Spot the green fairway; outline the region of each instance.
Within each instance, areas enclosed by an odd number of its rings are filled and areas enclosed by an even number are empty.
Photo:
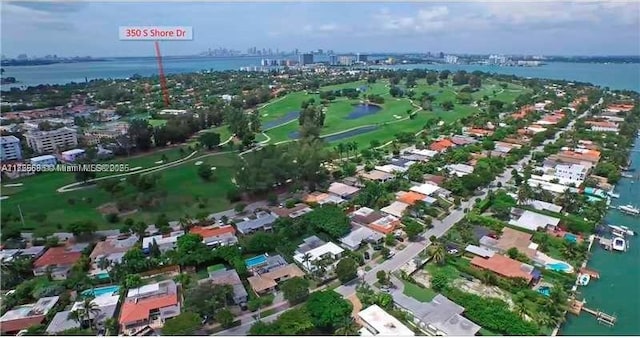
[[[15,216],[19,214],[18,206],[22,209],[26,229],[34,229],[38,227],[46,227],[52,230],[61,230],[70,222],[85,220],[92,220],[98,223],[101,228],[116,228],[120,225],[107,223],[97,208],[104,204],[114,200],[109,194],[96,187],[61,193],[55,192],[58,188],[75,182],[74,173],[44,173],[10,182],[24,184],[20,187],[2,189],[3,195],[11,197],[0,202],[3,215],[11,214]],[[201,211],[212,212],[229,209],[230,205],[226,198],[226,193],[232,186],[233,167],[237,159],[237,154],[213,154],[206,159],[190,160],[178,166],[157,172],[162,176],[156,187],[167,192],[163,202],[157,207],[135,213],[127,217],[152,223],[160,213],[165,213],[171,220],[180,218],[187,214],[193,217]],[[165,153],[171,162],[179,158],[179,151],[177,148],[120,161],[146,168],[156,166],[155,162]],[[196,161],[201,161],[212,167],[216,167],[214,175],[215,179],[210,182],[203,181],[197,174]],[[123,194],[128,195],[135,194],[132,188],[127,186]],[[42,221],[39,214],[46,214],[46,219]],[[12,224],[21,226],[19,222],[13,221]]]

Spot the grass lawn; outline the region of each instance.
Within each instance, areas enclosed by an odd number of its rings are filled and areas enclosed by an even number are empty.
[[[431,275],[432,275],[437,271],[440,273],[444,274],[449,280],[453,280],[459,277],[460,273],[459,272],[454,266],[448,265],[442,265],[442,266],[432,263],[430,263],[425,265],[424,269]]]
[[[413,298],[421,302],[429,302],[436,296],[436,292],[430,289],[427,289],[407,281],[403,281],[404,287],[403,293],[408,296]]]
[[[485,328],[480,328],[479,332],[478,333],[482,336],[499,336],[502,334],[495,333]]]
[[[148,121],[149,123],[152,127],[163,126],[167,124],[167,120],[159,119],[149,119]]]
[[[93,220],[103,229],[116,228],[121,225],[107,223],[97,208],[105,203],[114,201],[109,194],[96,187],[63,193],[55,192],[59,187],[76,182],[72,173],[45,173],[21,179],[11,183],[25,183],[21,188],[7,199],[0,202],[3,217],[8,214],[15,216],[19,215],[18,206],[22,209],[25,223],[24,230],[32,230],[38,227],[45,227],[55,231],[64,229],[68,223],[83,220]],[[224,154],[210,157],[204,160],[207,165],[215,166],[215,181],[205,183],[197,174],[193,159],[178,166],[158,172],[161,177],[157,187],[168,192],[164,201],[160,206],[126,216],[152,224],[160,213],[165,213],[171,221],[187,215],[194,216],[201,211],[212,212],[229,209],[230,204],[226,198],[226,192],[233,187],[231,180],[234,173],[233,167],[238,158],[236,154]],[[177,159],[180,151],[176,148],[126,160],[132,166],[151,167],[165,153],[170,160]],[[22,227],[20,221],[12,220],[3,226],[13,225]],[[38,218],[39,213],[47,216],[44,222]],[[135,193],[128,187],[124,193],[129,194]],[[196,198],[200,198],[200,202],[196,202]]]

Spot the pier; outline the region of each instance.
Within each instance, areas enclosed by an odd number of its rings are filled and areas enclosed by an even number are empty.
[[[585,308],[586,300],[580,301],[573,299],[570,303],[569,307],[569,311],[573,314],[578,315],[583,311],[588,313],[594,316],[599,323],[605,325],[610,326],[614,326],[617,320],[617,318],[604,312],[590,309],[586,307]]]
[[[613,240],[611,239],[606,238],[598,236],[595,237],[598,239],[600,245],[606,250],[612,250],[613,242]]]
[[[589,269],[585,267],[583,267],[579,269],[580,274],[586,274],[590,276],[590,278],[599,279],[600,277],[600,275],[597,271]]]

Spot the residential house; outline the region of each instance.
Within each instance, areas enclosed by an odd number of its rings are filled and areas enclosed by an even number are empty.
[[[181,312],[181,298],[178,292],[178,287],[174,281],[170,280],[165,280],[160,282],[135,288],[129,289],[120,312],[119,322],[122,332],[126,335],[132,335],[148,326],[154,329],[163,327],[166,320],[178,316]]]
[[[530,265],[499,254],[495,254],[488,258],[484,258],[479,256],[474,256],[470,263],[474,267],[493,272],[505,278],[521,278],[527,281],[527,283],[531,283],[535,279],[540,279],[540,272]]]
[[[451,140],[447,139],[441,139],[443,140],[436,141],[432,143],[429,147],[430,150],[435,151],[440,153],[445,151],[451,148],[455,147],[455,145]]]
[[[269,212],[259,211],[253,217],[247,218],[240,222],[236,223],[236,227],[239,232],[244,235],[250,234],[257,231],[262,230],[272,230],[272,224],[277,220],[277,216]]]
[[[173,231],[166,235],[158,235],[148,236],[143,238],[142,247],[143,252],[147,254],[149,253],[150,247],[154,242],[158,245],[161,252],[165,252],[174,249],[176,245],[179,238],[184,235],[184,231],[180,230],[176,230],[178,231]]]
[[[491,130],[486,129],[482,128],[463,128],[464,134],[471,136],[480,138],[489,136],[493,135],[493,131]]]
[[[560,164],[555,167],[554,175],[559,178],[573,182],[578,186],[585,180],[588,172],[591,166],[587,166],[579,164]]]
[[[619,124],[614,122],[608,121],[586,121],[585,124],[590,125],[590,129],[591,131],[602,132],[611,132],[618,133],[619,131]]]
[[[22,249],[4,249],[0,250],[0,262],[4,263],[8,263],[16,259],[24,258],[29,259],[36,259],[40,257],[46,250],[45,246],[32,246]]]
[[[393,292],[394,303],[402,310],[409,314],[413,325],[425,334],[432,336],[473,336],[477,334],[481,327],[463,316],[465,308],[457,304],[440,294],[436,295],[430,302],[421,302],[400,292]]]
[[[115,295],[109,294],[107,295],[99,295],[92,299],[92,301],[96,306],[96,312],[90,312],[89,317],[93,324],[94,325],[99,328],[104,328],[104,325],[107,319],[114,317],[119,301],[120,297],[119,293]],[[46,330],[49,335],[54,335],[67,330],[81,327],[80,323],[74,320],[69,318],[70,313],[74,311],[81,311],[84,306],[84,301],[79,301],[74,303],[70,310],[67,310],[59,312],[53,317]]]
[[[532,234],[527,233],[506,227],[502,229],[502,235],[497,239],[487,236],[480,239],[479,243],[481,248],[488,249],[501,254],[506,254],[510,248],[515,248],[521,253],[525,255],[530,259],[535,259],[537,252],[538,244],[531,242]]]
[[[375,170],[368,171],[370,172],[364,171],[360,172],[358,175],[364,179],[372,181],[375,181],[383,183],[395,178],[395,175],[378,170],[373,169]]]
[[[526,202],[527,206],[528,205],[536,209],[536,210],[549,211],[557,213],[560,213],[564,207],[543,201],[532,199],[531,199]],[[509,194],[512,198],[517,199],[517,194],[513,193],[509,193]]]
[[[375,166],[375,170],[377,170],[385,173],[394,175],[398,173],[403,173],[407,171],[408,167],[403,166],[394,164],[384,164],[386,165]]]
[[[357,229],[350,232],[349,234],[339,240],[343,246],[350,250],[354,251],[358,249],[363,243],[379,243],[385,238],[382,234],[367,227],[357,227]]]
[[[529,105],[521,107],[521,108],[516,112],[511,115],[512,118],[516,120],[522,119],[524,118],[534,111],[534,107],[530,105]]]
[[[445,181],[445,177],[440,175],[426,174],[424,176],[423,174],[423,179],[424,183],[432,183],[437,186],[441,186],[444,182]]]
[[[585,162],[595,165],[599,162],[601,155],[600,151],[588,149],[575,149],[571,150],[568,148],[563,148],[562,151],[557,154],[549,156],[548,159],[554,160],[558,160],[565,163],[583,164]]]
[[[547,229],[549,226],[554,228],[558,226],[561,219],[537,213],[532,211],[519,209],[513,207],[511,211],[512,217],[508,224],[518,227],[532,231],[535,231],[539,229]]]
[[[104,240],[97,243],[94,248],[89,257],[91,258],[92,266],[90,273],[93,276],[104,276],[104,274],[108,273],[108,269],[101,269],[99,266],[99,262],[105,260],[111,264],[120,263],[125,253],[130,249],[138,242],[139,238],[137,235],[115,235],[113,236],[109,236]]]
[[[212,271],[209,272],[209,278],[205,280],[214,285],[228,285],[232,286],[233,290],[233,300],[236,305],[240,305],[242,303],[247,302],[248,298],[248,294],[240,278],[235,269],[229,269],[231,270],[225,268],[220,270]]]
[[[431,182],[429,182],[416,186],[410,187],[410,191],[418,193],[426,196],[430,196],[437,195],[441,190],[441,188]]]
[[[493,256],[495,253],[493,250],[487,249],[480,246],[472,245],[468,245],[465,249],[465,251],[477,256],[485,258],[489,258]]]
[[[373,222],[367,225],[370,228],[376,231],[386,235],[392,232],[401,226],[401,222],[399,218],[390,214]],[[393,207],[387,211],[397,213],[401,208],[393,208]],[[400,202],[393,202],[397,203],[406,204]]]
[[[312,211],[313,210],[307,204],[301,203],[297,203],[294,207],[290,208],[282,207],[277,207],[271,208],[271,212],[277,215],[278,217],[295,219]]]
[[[476,143],[479,141],[475,139],[475,138],[467,136],[459,135],[455,135],[451,138],[451,142],[458,146],[462,146]]]
[[[449,164],[451,165],[446,165],[445,167],[449,172],[449,173],[458,177],[462,177],[470,174],[474,172],[474,167],[466,164]]]
[[[384,213],[398,218],[402,218],[407,208],[409,208],[410,204],[398,201],[394,201],[389,205],[385,207],[380,209],[380,211]]]
[[[293,263],[287,265],[281,266],[262,274],[257,274],[246,279],[254,292],[259,295],[263,295],[275,292],[277,289],[279,283],[294,277],[301,277],[305,275],[305,273]]]
[[[201,226],[194,226],[188,231],[193,234],[198,234],[203,238],[203,242],[208,246],[215,247],[225,245],[232,245],[237,243],[238,241],[237,237],[235,236],[236,230],[232,225],[216,226],[214,225],[205,227]]]
[[[420,201],[423,201],[429,196],[412,191],[407,192],[405,191],[401,191],[396,194],[396,197],[397,201],[401,202],[408,205],[414,205]]]
[[[304,239],[304,243],[299,246],[294,255],[294,260],[304,268],[308,272],[315,271],[318,267],[318,261],[325,261],[327,270],[332,270],[333,267],[341,257],[344,250],[333,242],[325,242],[314,236]]]
[[[77,244],[50,248],[33,263],[33,269],[34,275],[39,276],[46,275],[48,272],[54,280],[63,280],[67,278],[73,265],[80,260],[83,251],[89,244]]]
[[[375,221],[384,217],[385,215],[380,212],[367,207],[362,207],[352,212],[350,216],[352,225],[357,226],[366,226],[371,223]]]
[[[363,336],[415,336],[414,331],[406,326],[396,318],[389,314],[377,305],[372,305],[358,313],[358,317],[363,326],[360,330],[360,335]]]
[[[336,195],[326,193],[318,192],[314,192],[307,195],[303,200],[305,203],[322,205],[327,204],[334,204],[338,205],[346,201],[344,199]]]
[[[14,335],[18,333],[22,330],[25,330],[32,326],[42,324],[45,320],[47,314],[52,310],[59,300],[59,296],[54,296],[52,297],[45,297],[38,299],[36,303],[17,306],[10,310],[9,310],[0,317],[0,332],[3,335]]]
[[[427,161],[431,158],[438,154],[438,152],[433,150],[425,149],[418,149],[414,147],[403,149],[401,157],[408,160],[415,161]]]
[[[328,190],[328,192],[332,194],[344,199],[349,199],[355,195],[360,189],[353,186],[352,186],[337,182],[332,182]]]

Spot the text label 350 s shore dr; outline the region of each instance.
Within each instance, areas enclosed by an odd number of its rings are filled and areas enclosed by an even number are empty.
[[[193,40],[193,32],[192,27],[188,26],[121,26],[119,29],[119,36],[120,40]]]

